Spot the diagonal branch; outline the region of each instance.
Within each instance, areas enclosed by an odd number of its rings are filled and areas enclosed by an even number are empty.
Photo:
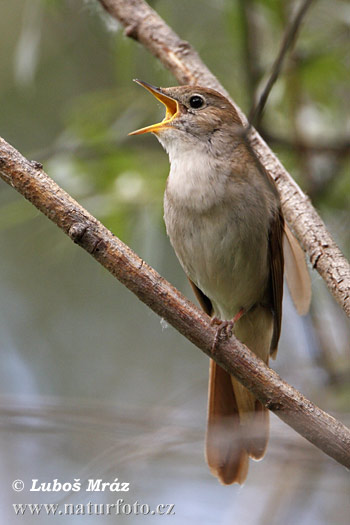
[[[0,138],[0,177],[34,205],[69,236],[75,242],[89,253],[113,275],[155,312],[162,317],[193,343],[251,390],[259,400],[285,422],[317,447],[344,466],[350,468],[350,430],[339,421],[323,411],[308,400],[298,391],[284,381],[260,359],[234,337],[218,341],[213,354],[212,347],[216,337],[216,330],[210,323],[210,318],[191,303],[177,290],[142,260],[44,173],[40,164],[35,162],[30,162],[4,140]]]
[[[279,189],[284,215],[308,256],[312,265],[322,277],[336,300],[350,318],[350,265],[330,235],[325,225],[308,199],[258,133],[253,129],[250,134],[251,144],[263,165],[275,180]],[[200,84],[217,90],[229,98],[228,94],[215,77],[207,68],[193,48],[179,37],[144,0],[98,0],[110,14],[124,25],[126,35],[138,41],[160,60],[165,67],[170,70],[181,84]],[[243,122],[247,125],[247,119],[234,102],[230,99],[236,108]]]

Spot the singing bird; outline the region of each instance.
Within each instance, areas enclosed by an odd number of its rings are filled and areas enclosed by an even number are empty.
[[[291,294],[299,314],[305,314],[308,310],[311,293],[310,282],[303,252],[284,221],[279,195],[275,182],[262,166],[248,145],[242,133],[242,122],[232,104],[217,91],[199,86],[183,86],[159,88],[142,81],[135,80],[165,105],[166,113],[162,122],[129,133],[133,135],[153,132],[169,156],[170,170],[164,196],[164,220],[170,241],[202,307],[213,319],[221,333],[233,331],[237,338],[266,363],[276,356],[281,326],[284,265]],[[209,377],[208,418],[206,440],[206,458],[211,471],[224,484],[243,483],[247,477],[249,457],[258,461],[264,456],[269,434],[268,410],[239,382],[211,359]]]

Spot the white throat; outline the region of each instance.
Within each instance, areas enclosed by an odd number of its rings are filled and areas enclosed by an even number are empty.
[[[183,141],[178,132],[173,133],[169,130],[167,133],[163,133],[157,137],[160,142],[169,155],[170,169],[166,191],[171,198],[184,206],[189,206],[199,211],[203,211],[211,207],[218,202],[218,197],[225,194],[226,181],[224,176],[219,176],[218,171],[217,161],[209,152],[206,144],[198,140],[191,141],[186,135]]]

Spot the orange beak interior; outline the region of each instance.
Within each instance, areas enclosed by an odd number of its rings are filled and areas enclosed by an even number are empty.
[[[155,87],[145,82],[135,79],[137,83],[146,89],[165,106],[166,110],[166,114],[164,119],[159,123],[145,127],[129,133],[129,135],[137,135],[150,132],[156,133],[160,130],[167,126],[178,114],[179,110],[179,105],[177,101],[167,96],[161,92],[160,88]]]

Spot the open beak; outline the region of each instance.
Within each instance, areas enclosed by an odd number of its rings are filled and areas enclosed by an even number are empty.
[[[164,94],[161,89],[162,88],[155,87],[145,82],[135,79],[134,81],[146,89],[160,101],[166,108],[166,114],[164,119],[159,123],[145,127],[129,133],[129,135],[137,135],[149,132],[157,133],[160,130],[168,126],[174,118],[178,115],[179,111],[179,105],[177,101]]]

